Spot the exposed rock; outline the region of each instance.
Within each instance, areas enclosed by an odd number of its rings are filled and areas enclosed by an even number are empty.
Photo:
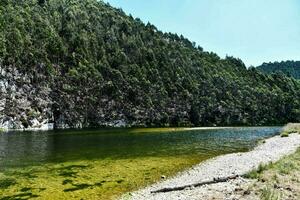
[[[55,76],[50,75],[43,71],[43,65],[34,69],[35,71],[26,70],[26,73],[18,71],[15,67],[10,66],[0,67],[0,128],[9,129],[23,129],[30,130],[59,128],[58,129],[74,128],[97,127],[128,127],[137,126],[141,127],[162,125],[163,126],[168,126],[172,123],[174,125],[189,126],[189,113],[186,111],[191,109],[188,101],[181,106],[176,105],[180,99],[175,98],[169,101],[168,106],[157,105],[157,107],[148,107],[144,105],[134,105],[126,99],[120,99],[116,100],[105,94],[95,97],[95,101],[88,100],[87,98],[94,98],[89,92],[85,92],[84,86],[78,88],[77,82],[67,81],[58,77],[63,76],[61,66],[55,66],[56,70]]]
[[[28,129],[51,129],[54,127],[50,125],[45,125],[48,123],[40,123],[42,122],[51,120],[52,116],[51,106],[52,102],[49,95],[52,89],[45,87],[43,82],[33,84],[31,81],[31,77],[25,74],[20,73],[20,72],[12,67],[8,67],[4,68],[0,66],[0,110],[0,128],[5,129],[17,129],[21,130]]]
[[[113,121],[105,123],[106,126],[110,127],[114,127],[118,128],[125,127],[127,126],[125,120],[117,120]]]

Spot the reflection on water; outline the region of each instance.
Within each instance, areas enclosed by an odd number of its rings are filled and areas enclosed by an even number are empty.
[[[132,131],[130,129],[100,130],[61,131],[57,132],[13,132],[0,134],[0,169],[11,167],[28,166],[49,163],[56,163],[80,160],[119,159],[150,157],[178,156],[199,155],[210,157],[221,154],[247,150],[255,146],[256,142],[260,139],[276,135],[282,129],[279,127],[248,127],[246,128],[236,128],[212,130],[199,130],[171,132],[166,131],[162,132],[156,132],[146,131],[142,133],[144,129]]]

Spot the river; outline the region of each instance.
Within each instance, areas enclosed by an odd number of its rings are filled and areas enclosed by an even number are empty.
[[[163,176],[172,176],[177,172],[205,160],[219,155],[250,150],[262,139],[274,136],[280,132],[281,127],[242,127],[240,128],[230,128],[206,130],[160,129],[108,129],[86,130],[72,130],[41,132],[9,132],[0,134],[0,200],[21,198],[52,199],[114,199],[126,192],[140,188],[155,182]]]

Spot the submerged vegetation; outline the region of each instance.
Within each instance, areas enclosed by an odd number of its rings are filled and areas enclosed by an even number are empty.
[[[17,197],[37,197],[48,200],[57,199],[115,199],[122,194],[150,184],[161,179],[161,175],[169,176],[202,160],[198,155],[193,158],[189,156],[175,156],[173,157],[151,157],[114,160],[107,159],[103,160],[93,160],[71,161],[58,164],[47,164],[39,166],[35,166],[20,168],[12,168],[0,173],[0,200],[13,199],[17,199]]]
[[[0,135],[0,200],[15,199],[29,199],[33,197],[44,200],[61,199],[115,199],[124,193],[133,191],[153,183],[163,178],[168,178],[179,171],[210,158],[227,153],[246,151],[256,145],[258,139],[272,136],[278,133],[279,127],[239,128],[208,130],[183,131],[182,129],[150,129],[132,129],[128,130],[120,129],[111,130],[89,131],[85,130],[49,132],[5,133]]]
[[[55,126],[80,127],[93,127],[105,125],[162,126],[193,126],[281,124],[300,120],[300,82],[281,74],[266,75],[253,68],[248,69],[240,59],[231,57],[221,58],[214,53],[204,51],[201,47],[182,36],[170,33],[163,33],[150,23],[145,24],[139,19],[128,16],[122,11],[100,1],[92,0],[81,1],[77,0],[53,0],[41,1],[33,0],[23,1],[5,0],[0,2],[0,69],[6,72],[1,74],[2,79],[15,84],[5,89],[6,93],[0,93],[0,99],[7,99],[2,116],[10,116],[12,120],[18,121],[24,127],[32,126],[40,118],[55,122]],[[13,76],[16,71],[21,74]]]

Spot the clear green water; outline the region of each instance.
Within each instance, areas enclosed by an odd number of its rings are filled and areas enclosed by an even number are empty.
[[[126,192],[134,190],[157,181],[161,175],[170,176],[179,171],[209,158],[223,154],[248,150],[254,147],[259,140],[276,135],[281,131],[281,127],[248,127],[246,128],[236,128],[212,130],[199,130],[187,131],[180,129],[112,129],[48,132],[13,132],[0,134],[0,200],[10,199],[114,199]]]

